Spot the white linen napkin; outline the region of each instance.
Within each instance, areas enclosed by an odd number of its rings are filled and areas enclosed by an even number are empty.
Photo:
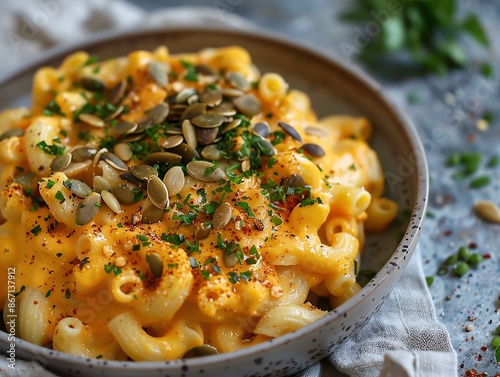
[[[351,337],[323,361],[300,373],[297,377],[340,377],[345,375],[359,377],[453,377],[457,375],[457,361],[446,329],[437,321],[432,301],[424,279],[420,253],[417,249],[401,281],[387,299],[380,309],[357,334]],[[0,2],[0,71],[5,71],[27,60],[42,50],[61,43],[71,43],[86,38],[89,34],[105,30],[123,28],[141,24],[146,18],[149,26],[165,24],[174,25],[190,23],[216,25],[225,24],[236,27],[253,27],[251,23],[235,15],[213,7],[187,7],[166,9],[150,15],[130,4],[117,0],[89,0],[85,1],[53,0],[34,0],[14,1]],[[16,377],[55,377],[53,373],[48,372],[35,362],[16,360],[16,370],[8,369],[6,356],[0,355],[0,375]]]

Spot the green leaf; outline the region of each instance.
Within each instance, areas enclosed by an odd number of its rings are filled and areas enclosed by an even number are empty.
[[[474,14],[469,14],[465,20],[463,21],[461,26],[463,30],[469,34],[474,39],[485,47],[489,47],[490,44],[488,36],[481,23],[477,16]]]

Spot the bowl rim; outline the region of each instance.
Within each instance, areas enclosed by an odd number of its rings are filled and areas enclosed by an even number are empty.
[[[238,359],[252,357],[258,358],[265,354],[266,349],[285,345],[298,340],[305,334],[318,330],[332,320],[343,315],[349,310],[361,304],[377,286],[388,284],[388,270],[403,268],[403,260],[411,258],[418,241],[418,236],[425,217],[429,187],[428,168],[424,148],[414,124],[407,114],[386,95],[378,82],[356,65],[344,61],[340,58],[316,46],[306,45],[305,41],[296,41],[291,37],[275,31],[254,29],[246,30],[225,26],[216,27],[210,26],[177,25],[172,27],[166,26],[143,27],[134,31],[116,30],[97,33],[84,40],[55,47],[45,51],[29,62],[0,75],[0,88],[29,71],[42,66],[44,62],[55,59],[61,59],[73,51],[83,50],[96,45],[130,37],[146,37],[159,33],[201,33],[205,32],[229,34],[275,43],[312,55],[355,77],[359,82],[373,90],[403,127],[406,138],[419,157],[415,162],[415,171],[418,183],[415,205],[412,216],[417,225],[410,220],[403,237],[387,262],[381,268],[373,279],[353,297],[333,310],[323,317],[304,327],[274,339],[232,352],[209,356],[195,358],[164,361],[127,361],[92,359],[72,355],[33,344],[16,337],[16,348],[20,345],[25,352],[50,360],[56,359],[75,366],[86,367],[91,359],[95,367],[110,370],[123,367],[130,371],[142,371],[161,368],[165,371],[177,369],[183,366],[194,367],[205,367],[227,361],[233,362]],[[0,331],[0,343],[9,344],[7,332]]]

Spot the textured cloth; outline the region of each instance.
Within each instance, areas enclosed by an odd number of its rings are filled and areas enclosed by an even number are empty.
[[[357,334],[352,336],[328,357],[297,376],[304,377],[340,377],[345,375],[365,377],[455,377],[457,369],[457,360],[445,328],[437,322],[431,298],[424,279],[419,250],[417,250],[400,282],[379,310]],[[98,0],[75,1],[65,0],[32,0],[14,1],[0,2],[0,50],[2,57],[0,61],[1,72],[14,67],[43,50],[57,44],[80,41],[92,33],[110,29],[129,28],[147,18],[149,26],[158,26],[163,24],[176,25],[191,23],[215,25],[225,24],[236,27],[251,27],[251,23],[217,7],[203,8],[179,8],[156,11],[153,16],[125,2]],[[16,370],[10,369],[5,356],[0,356],[0,375],[20,377],[53,377],[52,373],[46,371],[35,362],[16,360]]]

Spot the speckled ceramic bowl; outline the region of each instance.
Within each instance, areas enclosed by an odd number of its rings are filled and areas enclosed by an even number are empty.
[[[79,358],[34,345],[21,340],[16,340],[16,357],[29,360],[36,359],[48,369],[63,375],[96,376],[214,376],[273,376],[290,375],[303,369],[320,359],[361,327],[379,307],[401,277],[416,245],[422,219],[425,211],[428,186],[426,163],[422,146],[415,130],[408,118],[392,105],[379,86],[364,74],[341,62],[290,40],[257,32],[231,31],[225,29],[178,28],[105,35],[71,48],[60,49],[43,56],[0,81],[0,109],[28,104],[32,78],[36,69],[43,65],[57,66],[65,56],[74,51],[82,49],[103,58],[123,55],[138,49],[152,49],[161,44],[166,44],[172,52],[195,51],[205,47],[240,45],[249,50],[254,61],[262,72],[273,71],[281,73],[289,84],[308,93],[312,100],[313,107],[320,117],[331,114],[363,114],[374,123],[374,135],[370,143],[378,151],[386,178],[386,195],[399,203],[402,209],[410,209],[411,217],[401,216],[394,226],[381,235],[368,238],[362,266],[379,272],[357,295],[316,322],[297,331],[256,346],[231,353],[200,358],[161,362],[126,362]],[[0,350],[8,349],[7,333],[0,332]],[[404,235],[399,245],[395,234],[402,231]]]

